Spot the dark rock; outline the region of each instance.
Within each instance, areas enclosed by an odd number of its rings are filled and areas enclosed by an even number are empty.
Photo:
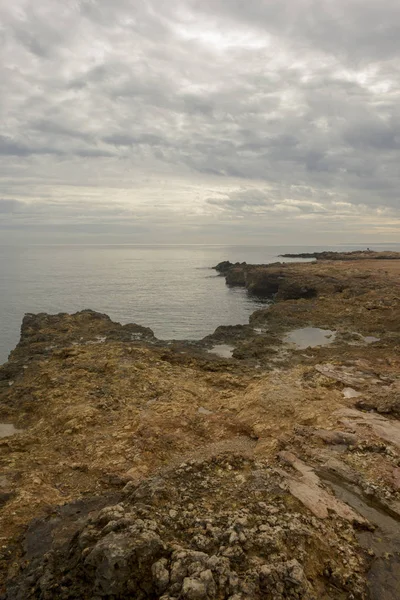
[[[229,264],[225,261],[220,271],[229,286],[243,286],[251,293],[259,297],[274,298],[278,301],[285,300],[311,299],[321,295],[328,296],[335,294],[342,294],[346,297],[354,297],[361,296],[374,288],[375,284],[369,273],[361,273],[357,272],[339,277],[335,277],[325,272],[315,263],[294,264],[286,263],[274,263],[266,265],[252,265],[244,263]]]
[[[233,343],[239,340],[244,340],[251,336],[254,336],[254,330],[252,326],[248,325],[235,325],[231,326],[220,326],[211,334],[203,338],[202,342],[206,343],[207,345],[219,343]]]
[[[15,494],[14,492],[10,491],[4,491],[0,490],[0,507],[8,502]]]
[[[228,273],[232,268],[237,267],[242,267],[246,266],[246,262],[241,263],[237,262],[238,263],[232,263],[229,261],[222,261],[212,268],[222,275],[224,275]]]
[[[286,281],[279,287],[277,295],[277,299],[288,300],[294,300],[303,298],[307,299],[316,297],[318,292],[316,287],[311,284]]]
[[[226,281],[227,285],[232,286],[246,286],[246,275],[247,271],[245,267],[239,266],[238,267],[234,266],[234,267],[228,270],[225,274]]]
[[[365,410],[375,410],[379,413],[384,414],[392,414],[396,416],[400,416],[400,391],[398,386],[392,386],[388,389],[377,390],[375,394],[370,397],[360,399],[356,402],[355,406],[360,409]]]

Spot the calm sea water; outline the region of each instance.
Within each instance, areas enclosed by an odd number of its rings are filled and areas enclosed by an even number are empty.
[[[278,255],[285,252],[300,252],[330,249],[313,247],[179,246],[117,246],[34,246],[20,247],[0,246],[0,363],[4,362],[18,341],[21,321],[25,312],[72,312],[87,308],[106,313],[113,319],[122,323],[135,322],[152,328],[156,336],[162,339],[199,339],[214,331],[218,325],[247,323],[250,314],[265,303],[260,299],[250,297],[243,289],[229,289],[210,267],[225,259],[253,263],[267,263],[279,260]],[[343,246],[331,249],[357,249]]]

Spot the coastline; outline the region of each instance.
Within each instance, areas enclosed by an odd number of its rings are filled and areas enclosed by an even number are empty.
[[[15,589],[33,577],[33,571],[23,567],[19,538],[32,518],[40,518],[45,530],[54,506],[81,501],[83,512],[122,503],[122,508],[107,523],[135,512],[138,497],[145,498],[149,519],[160,523],[159,537],[169,550],[159,548],[141,574],[164,558],[165,593],[190,598],[190,590],[204,586],[206,597],[214,597],[198,574],[184,592],[184,580],[170,583],[178,540],[192,563],[194,551],[222,559],[232,577],[238,562],[242,575],[236,589],[221,597],[265,597],[273,581],[285,582],[294,568],[297,598],[342,598],[344,593],[360,598],[385,598],[377,595],[387,573],[399,566],[400,536],[394,524],[393,540],[384,532],[370,533],[366,506],[371,503],[396,523],[400,516],[400,422],[399,370],[400,322],[400,260],[369,260],[227,266],[220,271],[229,285],[242,285],[250,292],[271,298],[271,305],[253,314],[248,325],[221,327],[199,342],[165,342],[156,339],[150,329],[135,325],[122,326],[91,310],[71,315],[29,315],[24,319],[20,342],[0,371],[0,422],[12,422],[24,432],[0,440],[2,446],[0,513],[10,552],[2,555],[3,574],[9,579],[7,600],[18,597]],[[217,543],[193,542],[192,533],[176,538],[174,518],[184,533],[194,526],[196,518],[210,518],[221,511],[220,522],[210,526],[224,529]],[[260,522],[242,526],[244,537],[258,561],[247,565],[246,546],[226,523],[246,517],[246,494]],[[279,542],[276,548],[260,547],[260,534],[275,526],[288,529],[286,539],[270,531]],[[57,526],[72,532],[89,525],[61,512]],[[295,517],[313,544],[305,556],[305,540],[295,549]],[[149,488],[157,477],[164,480],[166,498],[156,501]],[[304,347],[304,329],[308,335],[323,335],[323,345]],[[209,351],[220,345],[232,347],[232,358],[222,357]],[[231,504],[220,496],[218,506],[211,498],[218,486],[234,499]],[[32,548],[38,565],[43,567],[43,548]],[[238,483],[218,478],[220,473],[234,472]],[[251,570],[257,571],[257,583],[246,591]],[[99,529],[97,538],[83,547],[92,549],[104,539]],[[160,585],[158,576],[147,575],[149,588]],[[176,481],[184,481],[186,488],[173,495]],[[49,544],[46,550],[56,556],[64,551]],[[81,551],[73,546],[77,565],[82,563]],[[52,569],[53,585],[59,574],[56,560]],[[217,588],[216,570],[203,566],[201,572],[211,570]],[[358,509],[350,504],[351,494],[357,498]],[[255,487],[256,471],[264,482]],[[196,487],[193,476],[207,485]],[[278,510],[260,509],[259,502]],[[279,585],[270,598],[280,597]],[[117,594],[126,593],[123,580]],[[200,526],[196,536],[207,537]],[[357,532],[363,528],[365,543]]]

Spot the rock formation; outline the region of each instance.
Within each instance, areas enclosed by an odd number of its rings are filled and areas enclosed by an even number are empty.
[[[160,342],[147,327],[114,323],[108,316],[85,310],[74,315],[27,315],[23,322],[20,342],[0,371],[0,422],[9,425],[0,441],[0,594],[2,600],[102,599],[223,600],[278,599],[329,600],[397,600],[400,583],[400,439],[399,430],[400,264],[394,260],[259,266],[227,264],[219,269],[227,278],[271,298],[271,304],[253,315],[248,325],[218,328],[214,334],[197,342]],[[324,345],[297,346],[287,342],[287,333],[321,327],[326,339]],[[221,342],[233,345],[233,358],[221,358],[207,351]]]
[[[400,260],[400,253],[392,251],[374,251],[367,249],[368,250],[360,251],[341,252],[329,251],[306,253],[282,254],[281,257],[292,258],[296,258],[324,260],[338,260],[342,261],[347,260]]]

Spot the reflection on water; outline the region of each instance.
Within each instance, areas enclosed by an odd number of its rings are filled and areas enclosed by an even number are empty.
[[[294,345],[299,349],[305,349],[309,347],[314,347],[327,345],[333,342],[337,333],[331,330],[312,327],[307,327],[294,330],[288,333],[284,337],[284,342]]]
[[[372,336],[364,336],[363,339],[368,344],[380,341],[380,338],[379,338]]]
[[[210,353],[215,354],[221,357],[226,358],[231,358],[234,348],[234,346],[226,344],[219,344],[212,347],[212,348],[207,351]]]

